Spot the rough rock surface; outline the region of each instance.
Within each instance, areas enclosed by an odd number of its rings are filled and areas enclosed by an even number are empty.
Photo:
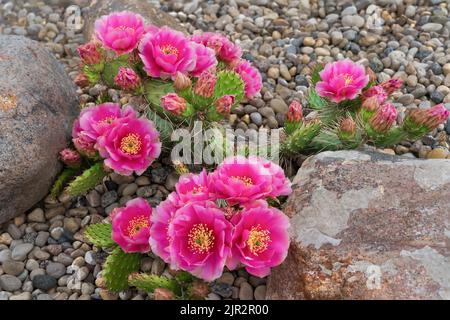
[[[0,192],[0,224],[24,212],[45,196],[60,168],[58,160],[58,152],[65,147],[70,134],[70,129],[78,109],[78,99],[74,85],[57,60],[39,43],[20,36],[0,36]]]
[[[291,217],[291,246],[287,260],[272,272],[267,289],[267,298],[272,299],[450,299],[450,160],[415,160],[374,153],[365,153],[354,151],[325,152],[308,159],[295,177],[296,188],[286,204],[285,213]]]
[[[126,10],[138,13],[145,19],[146,23],[158,26],[166,25],[176,30],[185,31],[177,21],[173,17],[162,11],[157,9],[148,2],[140,0],[112,0],[108,1],[100,0],[93,0],[86,11],[85,11],[84,35],[87,40],[92,38],[94,28],[95,20],[104,15],[107,15],[113,12],[125,11]]]

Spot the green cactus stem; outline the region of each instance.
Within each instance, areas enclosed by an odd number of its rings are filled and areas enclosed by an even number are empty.
[[[102,181],[102,179],[108,174],[104,169],[102,161],[100,162],[93,165],[93,166],[86,170],[79,176],[76,179],[69,183],[65,191],[71,196],[78,196],[84,194],[93,188]]]
[[[117,292],[125,290],[128,288],[128,277],[130,274],[139,270],[141,254],[137,253],[125,253],[118,245],[108,257],[103,267],[103,273],[102,275],[105,281],[105,284],[108,289],[112,291]]]
[[[105,248],[114,246],[115,244],[111,237],[112,233],[112,228],[111,224],[107,223],[96,223],[98,224],[93,224],[87,227],[84,233],[85,237],[94,245],[100,247]]]

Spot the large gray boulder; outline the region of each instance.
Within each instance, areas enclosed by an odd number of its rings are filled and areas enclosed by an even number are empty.
[[[61,168],[58,158],[58,152],[64,148],[70,138],[71,127],[78,110],[78,99],[75,86],[62,67],[51,54],[39,43],[23,37],[13,36],[0,36],[0,220],[0,224],[27,210],[47,194],[55,177]]]
[[[295,188],[287,203],[284,211],[291,219],[291,245],[288,257],[284,263],[273,271],[268,283],[267,298],[272,299],[450,299],[450,160],[415,160],[375,153],[364,153],[353,151],[336,152],[325,152],[310,158],[305,162],[295,178]]]
[[[95,21],[103,15],[107,15],[113,12],[128,11],[134,12],[139,14],[143,17],[147,24],[151,24],[160,27],[166,25],[173,29],[185,32],[185,29],[181,26],[177,20],[168,14],[162,11],[157,9],[146,0],[92,0],[88,8],[84,10],[84,24],[83,33],[86,41],[89,41],[94,33],[94,27]]]

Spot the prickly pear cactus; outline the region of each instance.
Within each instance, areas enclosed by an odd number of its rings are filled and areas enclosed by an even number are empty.
[[[107,175],[107,172],[104,170],[103,163],[97,163],[86,170],[79,176],[67,186],[66,191],[70,196],[78,196],[83,194],[87,192],[101,182],[103,178]]]
[[[118,245],[108,257],[103,267],[103,271],[102,275],[105,281],[105,285],[109,290],[117,292],[125,290],[128,288],[128,277],[130,274],[139,270],[141,254],[137,253],[125,253]]]
[[[99,223],[97,224],[93,224],[87,227],[84,233],[85,237],[93,244],[96,246],[104,248],[114,246],[115,244],[111,237],[112,232],[112,228],[111,224],[107,223]]]

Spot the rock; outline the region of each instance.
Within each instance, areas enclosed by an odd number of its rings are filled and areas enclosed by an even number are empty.
[[[12,260],[8,260],[4,262],[3,261],[2,267],[3,271],[7,274],[11,275],[16,276],[20,275],[23,271],[25,266],[26,265],[22,262],[14,261]]]
[[[38,289],[40,289],[46,291],[57,286],[57,280],[53,277],[49,275],[36,275],[33,279],[33,286]]]
[[[265,285],[261,285],[257,287],[256,288],[254,292],[255,300],[265,300],[266,294],[266,287]]]
[[[12,296],[8,299],[11,300],[31,300],[32,298],[32,296],[30,292],[22,292],[22,293],[15,295]]]
[[[253,300],[253,289],[251,285],[247,282],[243,282],[242,284],[241,282],[239,293],[239,299],[242,300]]]
[[[49,262],[49,263],[46,268],[46,271],[48,275],[58,279],[64,275],[66,274],[66,268],[64,265],[64,264],[57,262]]]
[[[446,158],[449,154],[449,151],[444,149],[445,148],[437,148],[428,152],[426,158],[429,159],[442,159]]]
[[[231,286],[234,282],[234,276],[229,272],[224,272],[220,278],[216,280],[217,282],[227,284]]]
[[[14,247],[11,254],[12,259],[18,261],[24,261],[30,251],[33,249],[34,245],[30,243],[22,243],[24,244],[20,244]]]
[[[27,218],[29,222],[45,222],[45,219],[44,212],[41,208],[37,208],[32,211],[32,212],[28,214]]]
[[[365,21],[363,17],[356,15],[347,15],[342,18],[342,25],[346,27],[354,27],[352,26],[359,28],[363,27],[365,23]]]
[[[11,275],[3,275],[1,276],[0,277],[0,288],[7,291],[12,292],[16,291],[20,289],[22,285],[21,281],[16,277]]]
[[[75,86],[62,67],[45,47],[38,43],[23,37],[13,36],[0,36],[0,120],[2,124],[0,130],[0,180],[2,184],[0,191],[0,224],[20,214],[27,210],[46,195],[61,167],[58,157],[59,151],[65,147],[71,135],[71,127],[78,109],[78,99],[76,93]]]
[[[427,23],[421,27],[423,31],[428,32],[435,32],[440,31],[443,27],[443,25],[438,23]]]
[[[284,211],[291,219],[291,244],[288,256],[282,265],[273,269],[268,282],[267,299],[450,299],[450,281],[449,225],[450,217],[449,203],[450,191],[450,162],[446,160],[415,160],[378,153],[366,153],[354,151],[322,152],[306,160],[293,182],[297,186],[285,205]]]
[[[270,105],[271,108],[277,113],[287,113],[288,109],[288,105],[281,99],[276,98],[276,99],[271,100]]]
[[[147,1],[135,0],[108,0],[110,1],[93,0],[84,12],[84,26],[83,33],[86,41],[89,41],[92,37],[94,30],[95,21],[103,15],[107,15],[113,12],[130,11],[138,13],[143,17],[147,24],[151,24],[159,27],[166,25],[173,29],[185,32],[185,29],[170,15],[162,11],[157,9]]]
[[[0,244],[3,244],[9,246],[13,240],[13,239],[10,235],[9,233],[4,233],[0,235]]]

